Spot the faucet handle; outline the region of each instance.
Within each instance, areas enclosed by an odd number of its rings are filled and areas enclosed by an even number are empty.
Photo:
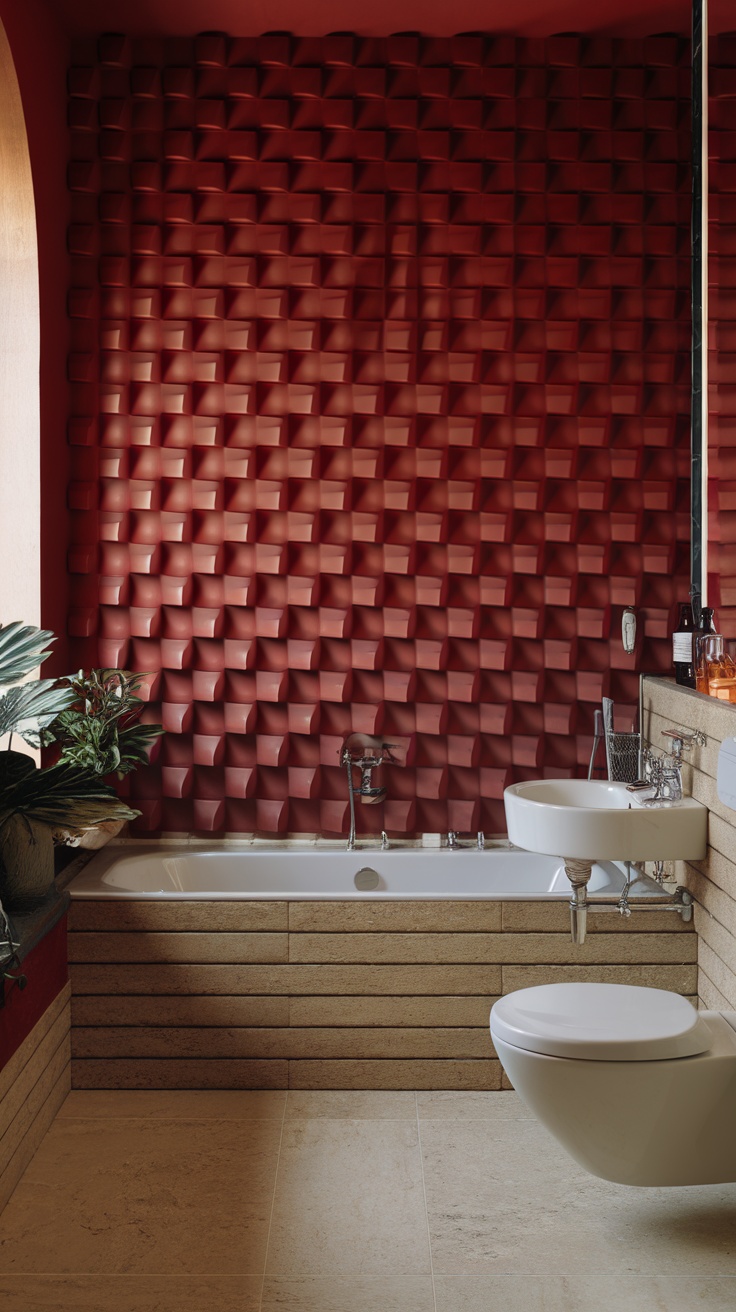
[[[354,731],[345,738],[340,751],[340,763],[346,765],[351,762],[362,768],[367,765],[374,767],[386,763],[391,763],[401,765],[405,763],[401,758],[402,748],[400,744],[387,742],[380,737]],[[396,757],[395,751],[401,755]]]
[[[687,750],[694,745],[705,746],[707,742],[707,737],[700,729],[689,733],[681,729],[662,729],[662,736],[670,739],[672,755],[675,761],[679,763],[683,751]]]
[[[447,844],[448,848],[455,850],[459,849],[462,845],[459,831],[448,831],[447,836]],[[476,838],[476,846],[478,850],[485,850],[485,833],[482,831],[477,831]]]
[[[668,729],[664,729],[661,736],[670,739],[670,749],[673,757],[676,761],[680,760],[682,753],[685,748],[685,738],[680,730]]]

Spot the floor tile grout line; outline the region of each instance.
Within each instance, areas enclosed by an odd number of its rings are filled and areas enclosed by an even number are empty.
[[[437,1312],[437,1305],[430,1226],[422,1146],[421,1123],[419,1111],[418,1095],[415,1091],[415,1096],[417,1116],[417,1136],[423,1195],[430,1267],[430,1276],[432,1289],[433,1309]]]
[[[205,1117],[189,1116],[185,1117],[167,1116],[154,1117],[144,1116],[120,1116],[114,1115],[89,1117],[83,1116],[72,1116],[56,1117],[53,1123],[58,1124],[81,1122],[88,1124],[118,1122],[133,1122],[154,1125],[164,1123],[173,1123],[182,1124],[195,1123],[201,1125],[211,1124],[252,1125],[278,1124],[283,1122],[283,1117],[250,1117],[209,1116]]]
[[[264,1256],[263,1273],[258,1308],[258,1312],[262,1312],[268,1257],[278,1181],[281,1152],[286,1121],[286,1117],[289,1095],[288,1089],[284,1101],[275,1172],[272,1198]]]

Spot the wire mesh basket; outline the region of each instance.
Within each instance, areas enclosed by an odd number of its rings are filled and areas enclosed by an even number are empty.
[[[637,780],[639,776],[640,733],[634,732],[612,732],[605,732],[606,755],[608,770],[608,780],[616,782],[632,783]]]
[[[630,783],[636,781],[639,776],[639,762],[641,739],[639,732],[619,732],[605,726],[604,717],[602,710],[596,710],[594,718],[594,740],[588,777],[592,779],[595,766],[595,759],[601,741],[605,741],[607,773],[608,781]]]

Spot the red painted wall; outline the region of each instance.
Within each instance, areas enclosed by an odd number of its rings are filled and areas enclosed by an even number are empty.
[[[66,435],[68,396],[66,370],[69,336],[66,304],[69,277],[65,229],[70,211],[66,177],[68,138],[66,126],[66,81],[69,58],[69,43],[42,0],[0,0],[0,20],[4,25],[16,67],[26,121],[36,203],[39,263],[41,327],[41,449],[42,503],[41,526],[42,575],[41,586],[42,623],[58,635],[54,656],[44,665],[44,674],[67,673],[66,623],[69,600],[65,553],[68,534],[66,491],[70,475]],[[21,615],[1,616],[2,622],[26,619]],[[4,440],[13,441],[13,434],[4,434]]]
[[[380,36],[395,29],[435,36],[447,36],[459,32],[490,31],[528,37],[544,37],[561,32],[593,33],[622,37],[641,37],[653,32],[677,32],[689,37],[691,30],[691,0],[598,0],[594,6],[587,0],[519,0],[511,7],[498,0],[455,0],[452,5],[436,0],[375,0],[369,7],[357,0],[311,0],[307,7],[302,0],[250,0],[246,7],[241,0],[208,0],[206,12],[200,0],[105,0],[104,17],[108,30],[136,36],[197,35],[205,18],[211,30],[236,30],[243,35],[256,35],[271,31],[294,31],[316,36],[354,29],[364,36]],[[100,0],[45,0],[74,35],[96,34],[99,29]],[[717,22],[728,27],[724,7],[732,21],[732,0],[710,0],[711,31]]]
[[[214,36],[155,44],[109,37],[77,47],[71,76],[73,323],[71,629],[79,658],[152,671],[152,712],[168,729],[155,764],[132,782],[142,829],[338,833],[347,823],[339,742],[357,728],[409,746],[409,766],[391,771],[388,802],[361,815],[361,826],[401,832],[503,828],[502,788],[529,774],[578,774],[588,762],[593,710],[604,693],[634,705],[639,670],[668,670],[672,611],[688,590],[689,358],[689,48],[675,37],[635,42],[482,39],[296,40],[277,34],[253,42]],[[621,652],[620,608],[640,607],[645,637],[634,660]]]
[[[2,980],[2,1005],[0,1009],[0,1070],[4,1067],[12,1055],[21,1045],[64,987],[68,979],[67,952],[67,920],[65,915],[27,956],[19,967],[12,967],[13,976],[24,976],[27,982],[22,990],[9,980]]]

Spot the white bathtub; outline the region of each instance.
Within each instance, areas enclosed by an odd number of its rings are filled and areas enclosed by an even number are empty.
[[[83,899],[276,900],[562,900],[570,897],[571,889],[560,860],[499,846],[482,851],[463,849],[455,851],[419,848],[349,852],[334,848],[305,847],[273,848],[227,846],[211,849],[164,844],[143,846],[133,852],[128,847],[106,848],[68,885],[71,897]],[[610,861],[594,866],[588,892],[593,896],[617,896],[624,883],[623,867]],[[648,878],[640,878],[631,890],[633,897],[663,896],[661,888]],[[378,876],[374,888],[360,889],[370,875],[355,883],[358,872],[367,868]]]

